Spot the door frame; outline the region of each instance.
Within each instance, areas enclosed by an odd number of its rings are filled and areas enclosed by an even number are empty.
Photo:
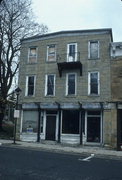
[[[44,138],[46,141],[46,128],[47,120],[47,116],[55,116],[56,118],[56,123],[55,136],[55,140],[53,141],[57,141],[58,139],[58,122],[59,124],[58,119],[58,111],[57,114],[46,114],[46,109],[44,112]]]
[[[102,143],[103,135],[103,120],[102,111],[100,110],[87,110],[85,113],[85,134],[83,134],[83,140],[84,144],[98,145]],[[88,111],[100,111],[100,142],[87,142],[87,123]],[[98,117],[97,115],[96,117]]]

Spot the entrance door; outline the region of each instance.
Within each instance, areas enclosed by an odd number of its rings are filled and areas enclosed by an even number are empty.
[[[46,140],[51,140],[55,141],[56,131],[56,115],[47,115],[46,118]]]
[[[87,114],[87,142],[100,143],[101,141],[101,118],[100,111],[95,111],[97,112],[93,111],[89,111]]]

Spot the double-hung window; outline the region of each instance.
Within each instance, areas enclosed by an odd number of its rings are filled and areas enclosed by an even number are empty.
[[[77,61],[77,43],[71,43],[67,45],[67,62]]]
[[[99,41],[89,41],[88,48],[89,55],[89,59],[98,59],[99,57]]]
[[[37,47],[30,47],[28,53],[28,61],[29,63],[33,63],[37,62]]]
[[[34,96],[35,92],[35,85],[36,77],[34,76],[27,76],[26,79],[26,91],[25,95],[28,96]]]
[[[98,79],[100,79],[99,76],[100,76],[99,73],[100,72],[89,72],[88,79],[88,94],[91,95],[99,95],[100,93],[100,80]]]
[[[66,95],[76,95],[76,74],[74,73],[70,73],[66,75]]]
[[[48,74],[50,75],[46,75],[46,79],[45,90],[45,95],[48,96],[55,96],[55,75],[53,74]]]
[[[47,61],[49,62],[56,61],[56,45],[48,45],[47,48]]]

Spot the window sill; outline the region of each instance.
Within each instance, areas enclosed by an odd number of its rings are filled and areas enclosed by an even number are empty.
[[[92,97],[100,97],[100,94],[96,95],[98,94],[90,94],[87,96]]]
[[[96,61],[101,59],[99,58],[89,58],[87,59],[92,61],[95,60]]]
[[[70,98],[76,98],[76,95],[65,95],[65,97]]]

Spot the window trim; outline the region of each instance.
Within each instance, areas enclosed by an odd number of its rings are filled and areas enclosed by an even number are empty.
[[[28,97],[28,96],[31,97],[35,96],[35,92],[36,80],[36,75],[30,75],[26,76],[26,83],[25,92],[25,96]],[[34,77],[34,90],[33,95],[28,95],[28,83],[29,77]]]
[[[64,95],[69,96],[76,96],[77,94],[77,73],[72,73],[74,72],[70,73],[66,73],[66,94]],[[73,94],[68,94],[68,79],[69,75],[73,75],[71,74],[75,75],[75,93]]]
[[[56,62],[56,46],[55,44],[50,44],[51,45],[47,45],[47,49],[46,60],[48,62]],[[49,60],[48,55],[49,57],[49,47],[52,45],[54,45],[55,47],[55,53],[54,60],[50,61]]]
[[[88,59],[91,60],[98,60],[100,57],[100,45],[99,40],[89,40],[88,43]],[[97,42],[98,44],[98,56],[95,58],[91,58],[90,48],[90,44],[93,43],[94,43]]]
[[[99,96],[100,94],[100,72],[96,71],[91,71],[93,72],[88,72],[88,95],[91,96]],[[91,80],[90,82],[91,78],[91,74],[93,73],[97,73],[98,75],[97,81],[98,85],[97,87],[98,93],[96,94],[91,94],[91,82],[90,84]]]
[[[78,58],[77,56],[78,48],[78,44],[76,43],[68,43],[67,46],[67,62],[76,62]],[[72,61],[69,60],[69,49],[70,45],[75,45],[75,59]]]
[[[36,46],[32,46],[28,48],[28,63],[32,64],[37,63],[38,50],[38,47]],[[37,49],[36,50],[36,56],[30,56],[30,50],[33,48]],[[35,57],[35,62],[30,62],[29,58],[30,60],[30,57]]]
[[[51,96],[55,96],[55,88],[56,82],[55,84],[56,80],[56,74],[46,74],[45,77],[45,96],[48,96],[46,97]],[[52,75],[54,76],[54,90],[53,95],[48,95],[47,92],[48,88],[47,87],[47,81],[48,83],[47,79],[48,81],[48,76],[49,76]]]

